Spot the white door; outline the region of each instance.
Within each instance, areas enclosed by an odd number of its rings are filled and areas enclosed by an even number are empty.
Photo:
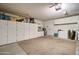
[[[3,20],[0,20],[0,45],[7,44],[7,21]]]
[[[17,41],[20,41],[25,40],[25,23],[19,22],[17,22],[17,27],[16,25],[17,31],[16,29],[17,32],[17,36],[16,34],[17,38]]]
[[[29,39],[30,35],[30,27],[29,29],[30,24],[29,23],[25,23],[25,40]]]
[[[16,22],[10,21],[8,21],[8,43],[11,43],[16,42]]]
[[[38,29],[37,24],[34,24],[30,23],[30,40],[32,38],[36,38],[38,33],[37,31]]]

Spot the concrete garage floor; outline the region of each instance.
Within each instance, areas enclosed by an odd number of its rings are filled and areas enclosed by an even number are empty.
[[[76,55],[79,55],[79,40],[77,40],[76,43]]]
[[[53,38],[50,36],[45,36],[47,37],[42,37],[28,40],[26,40],[15,43],[3,46],[0,47],[0,55],[72,55],[79,54],[79,43],[77,42],[76,44],[76,41],[70,40],[61,39],[57,38]]]
[[[0,47],[0,55],[26,55],[25,51],[16,43],[12,43],[12,44],[5,45]]]

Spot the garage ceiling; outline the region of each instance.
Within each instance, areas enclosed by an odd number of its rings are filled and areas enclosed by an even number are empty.
[[[63,17],[65,17],[73,15],[78,15],[79,13],[79,4],[77,3],[62,3],[61,8],[61,10],[57,11],[55,11],[54,7],[50,8],[49,7],[54,3],[0,3],[0,10],[5,12],[12,13],[18,15],[27,16],[25,17],[29,16],[27,17],[32,17],[37,18],[44,21],[46,20],[50,20],[53,19],[51,20]],[[68,15],[64,15],[64,14],[67,10]]]

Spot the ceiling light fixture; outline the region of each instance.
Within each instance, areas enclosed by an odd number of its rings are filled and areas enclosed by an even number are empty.
[[[55,7],[55,9],[56,11],[61,10],[61,4],[57,4]]]
[[[61,3],[53,3],[49,8],[55,7],[53,8],[57,11],[61,10]]]

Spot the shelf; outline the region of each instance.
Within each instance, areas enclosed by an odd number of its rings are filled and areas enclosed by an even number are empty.
[[[77,24],[79,23],[75,22],[73,23],[66,23],[58,24],[54,24],[55,26],[62,25],[68,25]]]

